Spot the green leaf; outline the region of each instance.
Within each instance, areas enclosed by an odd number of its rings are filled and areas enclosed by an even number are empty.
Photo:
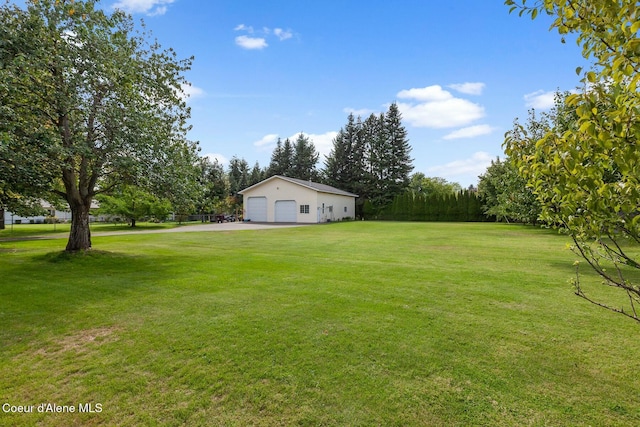
[[[538,13],[538,9],[536,8],[534,8],[531,12],[531,19],[533,20],[537,17]]]

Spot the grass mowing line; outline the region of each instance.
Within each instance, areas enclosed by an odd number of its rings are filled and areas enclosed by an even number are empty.
[[[49,253],[60,250],[60,241],[11,242],[17,252],[0,254],[0,270],[6,278],[0,285],[0,381],[1,399],[14,402],[55,401],[70,405],[83,399],[104,404],[100,414],[0,414],[0,425],[28,424],[165,425],[323,425],[637,425],[640,419],[635,376],[638,366],[627,355],[638,353],[637,326],[591,306],[573,296],[566,282],[572,271],[573,254],[563,249],[566,238],[541,230],[491,224],[353,223],[326,226],[230,233],[177,233],[158,235],[97,237],[93,245],[102,252],[87,258],[59,259]]]

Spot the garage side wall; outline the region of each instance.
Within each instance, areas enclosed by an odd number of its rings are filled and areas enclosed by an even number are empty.
[[[317,193],[318,207],[320,222],[339,221],[346,218],[355,219],[355,198],[353,197],[319,192]]]

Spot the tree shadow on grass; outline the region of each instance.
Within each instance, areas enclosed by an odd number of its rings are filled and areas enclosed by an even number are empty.
[[[75,251],[77,252],[60,251],[50,252],[45,254],[33,256],[32,259],[36,261],[42,261],[57,264],[66,262],[70,263],[74,262],[92,260],[96,261],[99,260],[125,260],[133,258],[139,258],[139,256],[130,255],[121,253],[91,249],[87,251]]]
[[[35,255],[20,255],[16,262],[3,263],[0,285],[0,322],[3,326],[0,336],[0,345],[9,345],[17,339],[28,341],[43,333],[75,327],[79,324],[90,327],[112,321],[123,313],[135,312],[137,306],[145,303],[145,298],[161,289],[166,278],[172,276],[168,270],[168,260],[161,256],[135,255],[113,252],[92,250],[87,252],[70,253],[58,251]]]

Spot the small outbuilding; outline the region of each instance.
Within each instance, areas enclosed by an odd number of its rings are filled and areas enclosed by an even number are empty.
[[[238,192],[243,195],[244,203],[243,214],[244,220],[255,222],[300,223],[320,223],[355,218],[355,200],[357,195],[323,184],[276,175]]]

